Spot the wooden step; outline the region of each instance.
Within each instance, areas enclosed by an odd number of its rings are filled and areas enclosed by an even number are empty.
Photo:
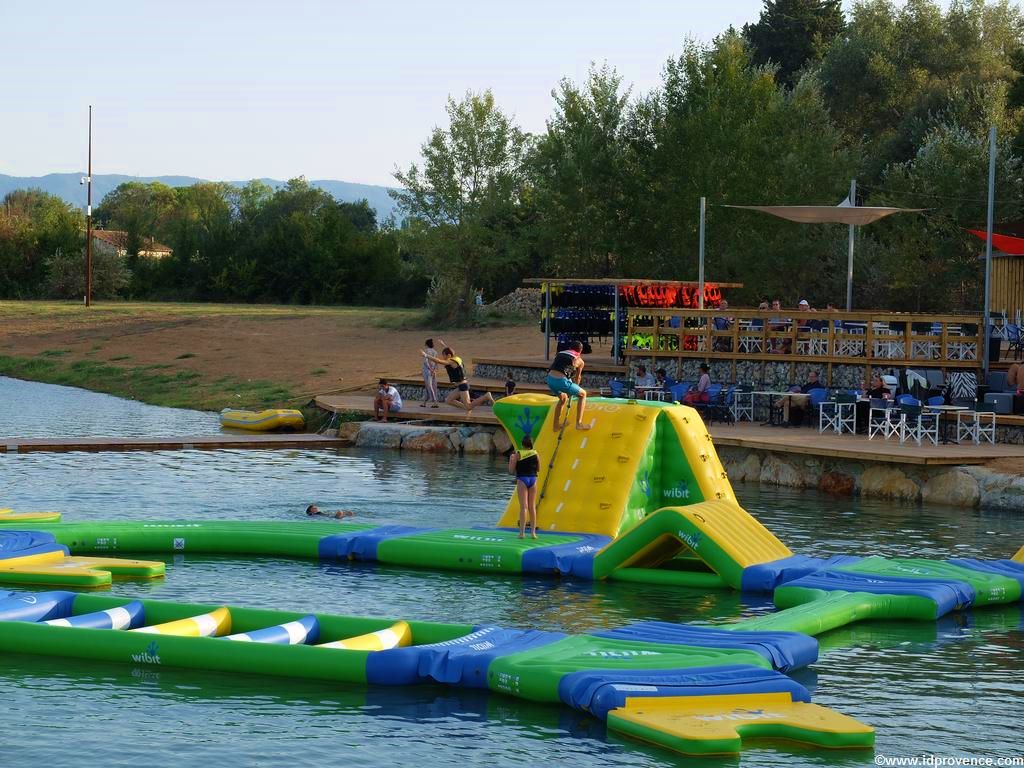
[[[540,356],[535,357],[475,357],[472,362],[474,366],[483,365],[495,366],[512,369],[521,368],[539,369],[546,372],[552,360],[546,360]],[[610,355],[595,354],[583,356],[586,364],[585,371],[589,373],[614,374],[626,375],[628,371],[628,366],[614,364],[610,359]]]
[[[438,408],[423,408],[417,403],[403,402],[403,408],[400,412],[389,414],[389,421],[425,420],[434,422],[450,424],[464,424],[495,425],[499,424],[490,407],[481,406],[468,413],[463,409],[441,403]],[[372,395],[324,395],[316,398],[315,402],[317,406],[329,411],[341,413],[349,412],[373,415],[373,399]]]
[[[471,391],[480,392],[490,392],[497,397],[498,395],[505,396],[505,381],[496,379],[473,376],[468,379]],[[403,386],[422,388],[424,386],[422,376],[395,376],[387,378],[389,383],[399,388]],[[533,393],[550,394],[548,387],[544,384],[516,381],[516,393]],[[449,381],[444,381],[439,378],[437,383],[440,392],[448,392],[453,386]]]

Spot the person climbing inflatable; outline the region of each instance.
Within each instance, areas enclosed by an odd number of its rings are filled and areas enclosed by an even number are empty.
[[[519,527],[519,538],[524,538],[528,518],[532,531],[532,538],[537,539],[537,478],[539,473],[540,463],[539,455],[533,448],[532,438],[526,434],[522,439],[522,448],[512,453],[509,460],[509,473],[516,475],[516,489],[520,507],[518,523]]]
[[[557,432],[565,427],[561,422],[562,410],[568,406],[571,397],[578,398],[576,425],[576,430],[589,430],[591,425],[583,425],[583,417],[585,408],[587,393],[579,384],[584,366],[582,356],[583,344],[577,340],[569,343],[568,348],[557,353],[547,373],[546,382],[550,390],[558,399],[552,426]],[[565,413],[566,425],[571,414]]]

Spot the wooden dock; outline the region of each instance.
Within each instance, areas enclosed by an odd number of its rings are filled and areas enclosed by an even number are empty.
[[[714,425],[710,430],[715,446],[730,446],[820,457],[899,464],[930,465],[980,465],[996,459],[1011,458],[1024,458],[1024,446],[997,443],[976,445],[972,443],[931,445],[907,443],[901,446],[896,439],[885,440],[878,437],[870,441],[865,435],[836,434],[832,433],[819,434],[817,430],[809,427],[785,428],[744,423],[736,425]]]
[[[0,449],[10,453],[87,451],[85,452],[183,450],[253,449],[302,448],[313,449],[338,447],[347,444],[338,438],[313,434],[298,433],[294,434],[255,434],[142,438],[98,437],[44,438],[0,438]]]
[[[934,446],[927,443],[920,446],[910,443],[900,446],[897,440],[869,439],[863,435],[820,433],[810,427],[788,428],[756,425],[744,422],[736,425],[714,424],[710,430],[715,446],[726,446],[862,461],[920,465],[980,465],[996,459],[1011,458],[1024,458],[1024,446],[1004,444],[951,444]],[[436,409],[419,407],[418,403],[406,403],[402,411],[393,417],[392,421],[423,421],[452,425],[499,425],[490,407],[479,407],[470,415],[455,407],[443,405]],[[315,400],[319,406],[331,411],[373,414],[373,398],[368,395],[320,396]]]
[[[389,421],[426,421],[452,425],[499,425],[498,421],[490,407],[481,406],[468,413],[463,409],[441,403],[438,408],[421,408],[418,402],[403,402],[403,409],[399,412],[389,414]],[[373,415],[373,395],[325,395],[314,398],[316,405],[325,410],[337,413],[353,413],[365,415]]]

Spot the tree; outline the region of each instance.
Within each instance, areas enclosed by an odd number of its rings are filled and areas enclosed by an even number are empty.
[[[436,277],[434,304],[445,313],[463,320],[468,318],[474,287],[493,285],[490,275],[522,256],[518,248],[508,247],[515,234],[506,229],[523,197],[525,182],[525,159],[529,139],[496,105],[492,92],[478,94],[469,93],[460,101],[449,98],[446,110],[450,121],[447,128],[436,127],[421,148],[423,165],[412,164],[406,171],[396,171],[394,176],[403,188],[389,192],[406,216],[420,220],[427,226],[408,227],[403,231],[414,238],[409,247],[421,254]]]
[[[1020,8],[1006,0],[953,0],[945,14],[936,0],[909,0],[899,9],[889,0],[866,0],[854,4],[846,32],[832,41],[821,63],[820,76],[827,102],[834,119],[852,140],[867,142],[865,175],[869,181],[877,180],[889,163],[901,163],[911,159],[956,92],[978,92],[995,84],[1010,84],[1016,77],[1010,56],[1024,44],[1024,17]]]
[[[832,40],[844,29],[845,23],[840,0],[765,0],[758,23],[744,25],[743,35],[752,47],[752,60],[755,65],[777,65],[776,77],[779,82],[792,87],[799,73],[810,63],[818,63]]]
[[[626,203],[623,181],[626,174],[624,129],[628,113],[629,90],[621,90],[621,77],[606,65],[600,68],[591,67],[586,85],[581,89],[569,80],[562,80],[559,89],[553,92],[555,112],[531,156],[537,207],[542,213],[543,246],[548,253],[555,273],[585,277],[610,276],[619,268],[615,258],[621,252],[624,233],[623,225]]]
[[[119,185],[103,198],[95,213],[97,223],[106,228],[124,231],[129,267],[134,267],[140,250],[144,250],[151,238],[159,239],[166,234],[168,221],[175,205],[175,190],[161,182],[127,182]]]
[[[629,162],[637,179],[629,198],[638,200],[629,219],[632,250],[626,276],[694,279],[697,275],[699,197],[707,197],[710,202],[706,246],[709,276],[719,281],[742,280],[747,287],[738,297],[752,302],[770,295],[796,298],[797,291],[828,300],[834,297],[824,278],[832,274],[829,238],[838,239],[838,229],[801,227],[748,212],[722,209],[719,204],[832,203],[842,199],[857,162],[856,153],[843,146],[843,135],[831,121],[815,78],[805,76],[792,91],[776,83],[771,68],[754,66],[744,41],[737,34],[726,34],[707,47],[689,44],[681,56],[666,63],[663,88],[656,101],[641,104],[629,140],[636,150]]]
[[[57,252],[76,253],[80,251],[84,242],[83,220],[80,213],[58,197],[38,189],[26,189],[9,192],[0,203],[0,296],[22,298],[44,295],[47,268],[46,260]],[[84,274],[84,257],[78,267]]]

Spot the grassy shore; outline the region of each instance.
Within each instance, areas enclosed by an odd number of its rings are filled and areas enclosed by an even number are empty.
[[[432,333],[422,328],[422,310],[373,307],[311,307],[131,302],[101,302],[88,309],[76,302],[32,301],[0,301],[0,375],[79,387],[160,405],[200,409],[297,407],[318,393],[371,387],[378,376],[413,374],[419,369],[421,340]],[[442,334],[465,357],[500,350],[513,354],[539,350],[539,336],[519,326],[456,331]]]

